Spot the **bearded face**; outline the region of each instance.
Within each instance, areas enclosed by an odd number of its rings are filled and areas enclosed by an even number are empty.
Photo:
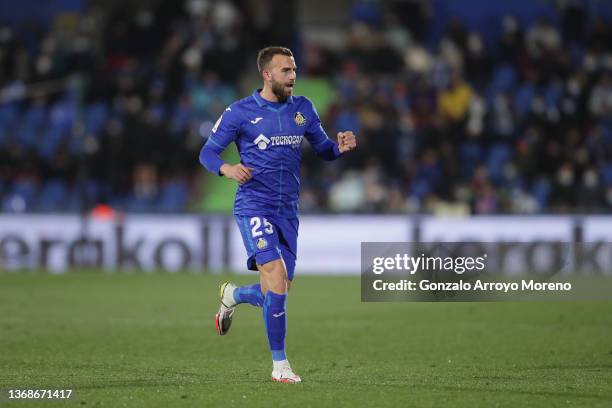
[[[293,93],[293,89],[295,81],[275,81],[273,78],[271,81],[271,89],[275,96],[278,98],[279,102],[283,102],[287,100]]]
[[[276,96],[279,102],[284,102],[292,95],[296,79],[296,65],[293,57],[282,55],[275,55],[271,61],[267,70],[269,72],[268,85],[273,94]]]

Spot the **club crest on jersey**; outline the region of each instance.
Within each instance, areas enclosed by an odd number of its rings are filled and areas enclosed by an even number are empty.
[[[270,139],[263,135],[264,134],[259,134],[257,138],[254,140],[254,144],[261,150],[265,150],[270,142]]]
[[[306,122],[306,120],[305,116],[299,111],[295,113],[294,118],[294,122],[299,126],[304,126]]]
[[[259,238],[257,241],[256,245],[258,249],[262,250],[266,248],[268,245],[267,240],[264,238]]]

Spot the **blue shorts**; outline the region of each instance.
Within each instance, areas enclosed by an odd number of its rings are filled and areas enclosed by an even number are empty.
[[[235,215],[235,219],[241,233],[248,256],[247,269],[257,271],[257,264],[261,265],[282,258],[286,266],[288,275],[288,279],[292,281],[295,269],[297,249],[297,241],[299,222],[298,218],[286,218],[265,216],[253,216]]]

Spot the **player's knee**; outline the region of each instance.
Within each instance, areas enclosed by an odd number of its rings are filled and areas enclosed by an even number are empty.
[[[275,293],[279,294],[283,294],[287,292],[287,282],[289,281],[281,277],[275,277],[269,281],[267,287],[268,285],[267,289]]]
[[[287,293],[287,280],[280,280],[273,282],[269,289],[273,292],[278,294],[282,294]]]
[[[277,261],[273,261],[260,266],[260,270],[267,287],[267,290],[270,290],[276,293],[285,293],[287,289],[287,283],[289,282],[287,276],[287,272],[282,261],[278,259]]]

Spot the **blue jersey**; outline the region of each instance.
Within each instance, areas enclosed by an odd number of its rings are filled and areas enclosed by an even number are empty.
[[[270,216],[292,218],[297,216],[300,185],[300,168],[302,156],[301,142],[306,138],[318,155],[327,160],[334,160],[340,156],[338,145],[329,139],[322,127],[317,113],[311,101],[304,96],[291,96],[283,103],[275,103],[264,100],[257,89],[253,94],[230,105],[215,124],[208,139],[200,154],[200,161],[211,173],[218,174],[223,162],[219,155],[232,141],[236,144],[242,164],[253,169],[251,179],[237,189],[234,206],[234,215],[245,215]]]

